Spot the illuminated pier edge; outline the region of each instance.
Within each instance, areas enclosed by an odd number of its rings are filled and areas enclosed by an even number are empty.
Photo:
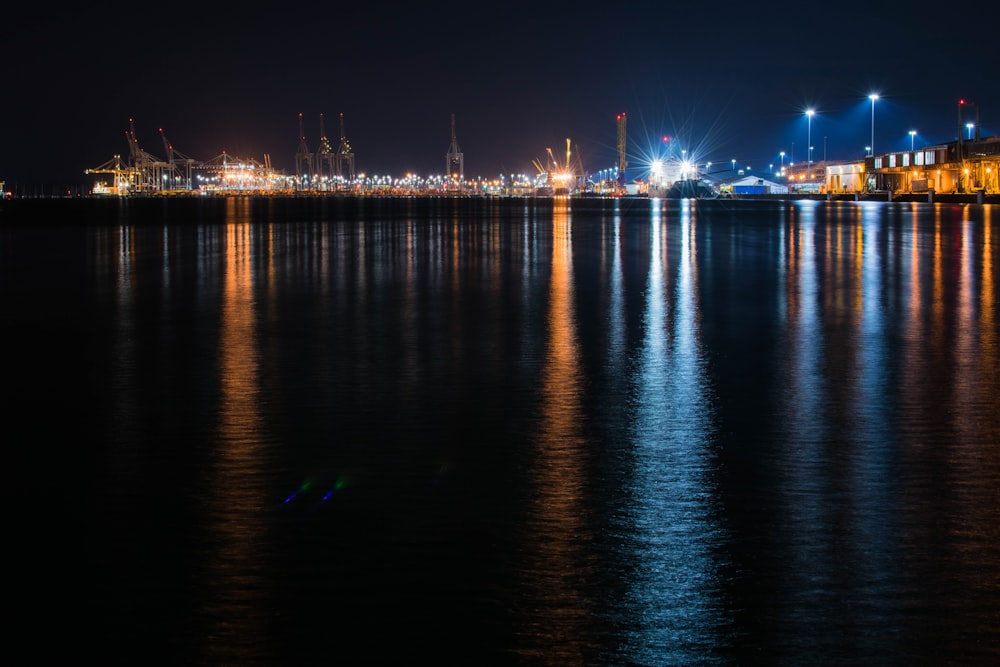
[[[127,132],[129,157],[117,154],[100,166],[85,170],[85,174],[106,176],[95,183],[90,193],[95,196],[272,195],[317,194],[410,196],[434,195],[570,197],[587,196],[625,196],[670,197],[673,185],[696,184],[680,192],[706,193],[710,196],[773,195],[897,195],[972,194],[997,196],[1000,192],[1000,137],[980,137],[978,124],[969,124],[969,137],[945,144],[914,148],[915,131],[910,132],[910,150],[873,154],[854,161],[807,161],[805,166],[782,163],[778,173],[734,171],[725,180],[713,180],[709,162],[702,166],[686,158],[676,161],[654,159],[639,171],[647,171],[628,184],[622,172],[626,164],[624,112],[616,118],[619,133],[617,165],[587,174],[567,137],[565,159],[557,159],[551,148],[547,148],[548,162],[531,161],[538,173],[465,178],[463,164],[448,174],[425,176],[410,174],[402,176],[354,174],[354,155],[345,136],[341,113],[341,151],[349,158],[348,168],[314,169],[322,160],[297,161],[296,175],[288,175],[272,167],[268,153],[261,160],[234,156],[224,151],[213,159],[199,162],[177,151],[159,129],[167,159],[161,159],[139,148],[131,118]],[[452,115],[452,141],[447,158],[450,167],[465,161],[458,147]],[[300,114],[300,145],[296,158],[313,157],[307,147]],[[320,114],[321,154],[331,153]]]

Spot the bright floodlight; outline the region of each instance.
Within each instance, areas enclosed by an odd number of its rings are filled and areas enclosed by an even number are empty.
[[[874,103],[874,101],[879,99],[879,95],[874,93],[869,95],[869,99],[873,101]]]

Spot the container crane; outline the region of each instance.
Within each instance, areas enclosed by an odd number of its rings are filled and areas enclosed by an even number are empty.
[[[320,134],[319,147],[315,158],[317,171],[321,178],[326,177],[332,178],[335,174],[336,162],[334,151],[332,146],[325,132],[324,114],[320,113],[319,117],[320,127]]]
[[[179,180],[184,190],[192,190],[192,171],[197,161],[174,149],[172,144],[165,135],[163,129],[159,127],[159,132],[161,137],[167,158],[168,169],[169,171],[168,182],[172,181],[175,186]]]
[[[300,111],[299,116],[299,133],[300,137],[296,155],[296,175],[300,178],[310,178],[313,173],[313,155],[309,150],[305,137],[303,121],[303,115]]]
[[[129,128],[125,134],[129,145],[130,157],[129,162],[136,180],[135,187],[140,191],[154,191],[162,188],[166,170],[169,165],[139,147],[134,125],[134,120],[129,118]]]
[[[339,113],[340,127],[340,141],[336,155],[336,166],[337,176],[343,178],[346,166],[347,174],[347,180],[353,182],[355,178],[355,155],[352,149],[345,132],[344,113]]]

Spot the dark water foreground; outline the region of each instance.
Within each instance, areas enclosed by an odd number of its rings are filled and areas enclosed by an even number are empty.
[[[6,429],[4,489],[8,566],[17,618],[7,635],[30,644],[37,659],[63,649],[108,664],[522,664],[526,665],[993,664],[1000,658],[1000,362],[997,290],[1000,227],[992,207],[910,203],[836,202],[235,199],[49,204],[0,219],[0,320],[6,353],[2,398]]]

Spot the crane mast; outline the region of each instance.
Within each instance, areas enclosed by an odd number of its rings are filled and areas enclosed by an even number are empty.
[[[617,138],[618,160],[618,176],[617,183],[619,192],[624,192],[626,183],[625,176],[625,170],[627,165],[626,158],[626,114],[623,112],[617,115]]]
[[[304,178],[311,178],[313,171],[313,155],[309,150],[304,132],[303,115],[300,111],[299,116],[299,134],[300,136],[298,148],[296,154],[296,175],[300,180]]]
[[[344,112],[339,113],[340,131],[340,141],[335,158],[337,177],[345,179],[350,182],[353,182],[355,177],[355,156],[345,132]]]

